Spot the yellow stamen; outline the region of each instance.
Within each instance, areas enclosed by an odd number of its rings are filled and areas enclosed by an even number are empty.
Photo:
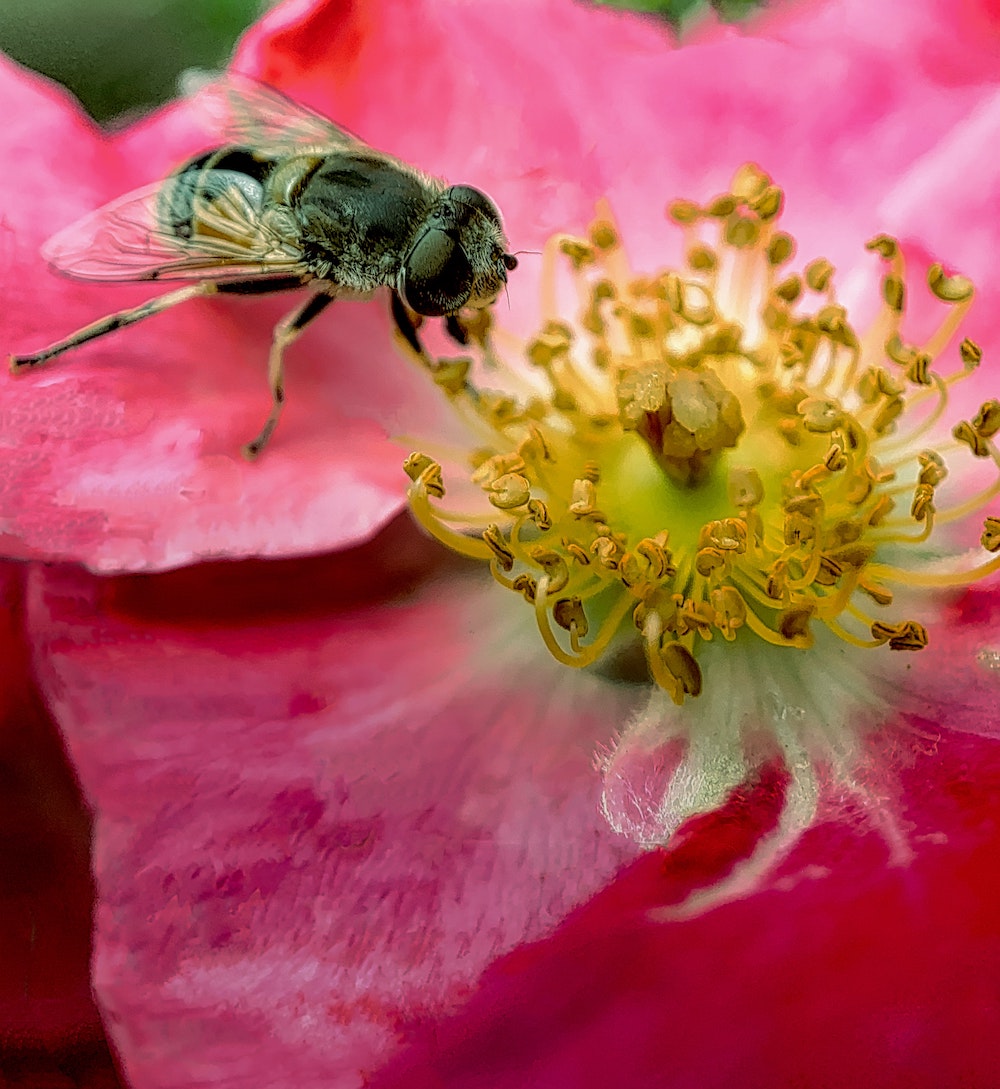
[[[686,267],[643,276],[633,271],[606,203],[584,238],[552,238],[543,251],[542,328],[529,344],[493,352],[487,322],[476,338],[494,388],[478,388],[474,362],[419,360],[482,442],[459,469],[483,493],[483,512],[447,511],[441,466],[424,454],[407,459],[411,505],[420,524],[458,553],[487,561],[498,585],[519,595],[532,609],[542,644],[557,661],[576,668],[592,665],[619,635],[638,630],[652,679],[679,703],[703,690],[698,648],[720,636],[722,645],[756,641],[801,654],[823,628],[856,649],[920,650],[928,633],[912,620],[871,618],[858,603],[891,611],[894,586],[947,589],[1000,571],[1000,557],[949,573],[923,571],[921,547],[940,524],[964,517],[1000,495],[1000,401],[989,399],[969,421],[947,421],[951,389],[979,366],[982,350],[968,339],[951,346],[974,297],[971,283],[934,265],[923,288],[910,282],[900,246],[883,234],[868,247],[885,264],[878,315],[868,330],[856,330],[836,294],[837,271],[822,255],[805,261],[800,274],[783,268],[795,256],[795,240],[778,228],[784,195],[757,166],[739,169],[730,190],[702,204],[675,200],[668,212],[685,234]],[[922,345],[903,340],[907,307],[929,287],[928,304],[948,308],[937,328]],[[972,496],[952,502],[949,476],[975,457],[993,464],[995,479]],[[562,274],[572,278],[580,314],[559,313]],[[982,547],[1000,552],[1000,519],[988,518]]]

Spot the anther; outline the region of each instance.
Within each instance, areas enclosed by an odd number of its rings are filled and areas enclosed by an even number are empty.
[[[818,433],[829,433],[840,427],[843,421],[843,412],[839,404],[835,401],[827,399],[812,397],[808,397],[801,401],[797,408],[802,419],[803,425],[807,431]]]
[[[778,630],[784,639],[802,645],[811,640],[810,623],[815,612],[815,606],[811,605],[793,607],[783,611],[779,618]]]
[[[445,494],[441,466],[428,456],[419,452],[414,452],[408,456],[403,465],[404,471],[413,482],[422,486],[428,494],[436,498],[442,498]]]
[[[703,683],[701,670],[692,654],[681,644],[675,641],[669,641],[660,648],[660,655],[663,663],[677,682],[682,697],[675,702],[681,702],[684,695],[696,697],[701,694]]]
[[[488,486],[507,474],[514,473],[521,473],[525,468],[525,462],[519,453],[507,453],[489,457],[474,470],[471,476],[473,482],[482,486]]]
[[[501,476],[486,486],[488,500],[494,506],[502,510],[511,510],[525,505],[531,496],[530,483],[524,476],[514,473],[508,473]]]
[[[432,375],[434,383],[445,392],[454,396],[466,390],[468,386],[468,376],[471,370],[472,360],[466,356],[454,359],[441,361],[433,368]]]
[[[866,244],[866,249],[877,252],[886,260],[892,261],[897,258],[899,252],[897,240],[887,234],[881,234],[869,240]]]
[[[754,198],[748,202],[750,207],[755,211],[762,221],[768,221],[779,215],[783,206],[784,196],[783,192],[778,186],[768,185]]]
[[[584,477],[573,480],[572,496],[568,509],[571,514],[578,518],[592,517],[599,513],[596,506],[597,500],[596,488],[593,481]]]
[[[906,378],[915,385],[927,386],[931,384],[930,368],[931,358],[929,354],[924,352],[914,352],[909,363],[906,368]]]
[[[715,621],[715,612],[707,602],[690,598],[684,598],[679,593],[673,596],[673,601],[677,607],[676,620],[676,630],[678,635],[682,636],[694,632],[707,641],[712,640],[712,631]]]
[[[771,266],[776,267],[787,262],[794,255],[795,249],[794,241],[791,236],[782,232],[778,232],[773,236],[768,245],[766,253],[768,262]]]
[[[809,263],[805,269],[805,280],[810,289],[816,292],[824,292],[829,286],[835,272],[834,266],[827,259],[819,258]]]
[[[582,566],[588,566],[591,562],[591,556],[579,544],[564,537],[561,543],[566,550],[576,563]]]
[[[736,209],[737,205],[737,199],[733,194],[727,193],[716,197],[711,201],[706,208],[706,212],[708,216],[719,219],[726,219],[732,215]]]
[[[774,294],[787,303],[792,304],[796,302],[801,296],[803,289],[803,282],[800,276],[794,274],[787,277],[774,287]]]
[[[559,242],[559,251],[569,258],[575,270],[579,271],[585,266],[593,263],[595,259],[594,248],[590,243],[580,239],[571,237],[564,237]]]
[[[925,628],[915,621],[905,621],[898,624],[888,624],[880,622],[873,623],[870,629],[873,638],[883,643],[888,642],[890,649],[915,651],[925,648],[928,643],[928,637]]]
[[[824,466],[828,472],[834,473],[843,471],[846,467],[848,463],[844,450],[836,443],[832,443],[824,458]]]
[[[736,589],[730,586],[713,589],[709,598],[715,613],[715,623],[725,639],[730,642],[735,639],[737,630],[745,624],[746,618],[746,605],[742,596]]]
[[[618,569],[620,559],[623,553],[622,545],[609,536],[599,536],[591,543],[590,550],[601,565],[610,570]]]
[[[877,435],[882,435],[888,432],[905,409],[905,401],[900,395],[886,401],[872,422],[872,429]]]
[[[704,245],[698,244],[690,248],[687,253],[687,263],[692,270],[703,272],[712,272],[718,267],[718,258],[715,251]]]
[[[736,508],[752,508],[761,503],[764,497],[764,488],[759,474],[756,469],[745,467],[734,467],[729,471],[728,486],[729,501]]]
[[[494,554],[500,566],[504,571],[509,572],[513,569],[515,558],[506,539],[496,524],[491,524],[482,532],[482,538]]]
[[[526,509],[531,520],[536,527],[543,532],[548,531],[552,525],[552,521],[546,504],[540,500],[533,498],[527,502]]]
[[[577,596],[557,600],[552,607],[553,620],[566,631],[573,632],[579,637],[586,637],[589,627],[586,615],[583,609],[581,599]]]
[[[1000,401],[990,400],[982,405],[972,422],[972,426],[978,435],[984,438],[992,438],[1000,429]]]
[[[748,217],[737,214],[729,216],[724,234],[724,238],[726,243],[736,249],[745,249],[755,245],[760,235],[760,226],[758,222]]]
[[[910,513],[916,522],[925,522],[928,516],[935,513],[934,498],[934,489],[928,484],[918,484],[913,492],[913,503],[910,508]]]
[[[617,230],[611,222],[604,220],[599,220],[594,222],[589,231],[591,243],[598,249],[607,251],[618,245],[619,240]]]
[[[904,312],[905,306],[905,287],[901,277],[890,275],[884,278],[882,284],[882,291],[884,300],[890,308],[898,313]]]
[[[724,554],[720,550],[713,548],[703,548],[696,555],[696,570],[704,577],[711,577],[717,572],[724,569],[726,562]]]
[[[990,455],[990,446],[987,440],[967,421],[962,421],[951,430],[953,437],[970,448],[974,456],[981,458]]]
[[[526,574],[519,574],[513,581],[512,587],[514,591],[520,593],[528,603],[534,603],[537,595],[537,583],[535,579]]]
[[[569,569],[563,557],[553,550],[541,547],[535,547],[529,553],[531,560],[540,567],[548,577],[547,593],[559,593],[569,583]]]
[[[918,462],[920,466],[919,483],[929,485],[933,488],[939,485],[947,476],[947,467],[942,457],[932,450],[925,450],[918,454]]]
[[[972,370],[979,366],[982,358],[982,349],[978,344],[969,338],[964,338],[959,347],[961,358],[967,370]]]
[[[698,204],[688,200],[676,200],[667,205],[667,216],[680,225],[689,225],[697,222],[702,213]]]
[[[958,275],[948,277],[940,264],[935,263],[928,269],[927,282],[933,294],[942,301],[951,302],[964,302],[971,298],[974,292],[973,284],[966,278]]]

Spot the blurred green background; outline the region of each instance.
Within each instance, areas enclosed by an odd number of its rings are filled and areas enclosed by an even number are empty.
[[[271,4],[266,0],[0,0],[0,48],[17,60],[66,84],[98,120],[124,119],[174,96],[178,74],[188,67],[217,68],[225,63],[240,32]],[[650,12],[682,28],[708,9],[708,0],[603,0],[609,6]],[[757,5],[759,0],[710,0],[723,19],[742,18]]]

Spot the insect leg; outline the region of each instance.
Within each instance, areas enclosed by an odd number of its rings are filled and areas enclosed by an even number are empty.
[[[429,357],[420,340],[417,329],[409,312],[398,293],[394,289],[391,293],[391,313],[399,333],[409,346],[424,362],[428,362]]]
[[[43,363],[77,346],[152,316],[189,299],[215,293],[217,285],[207,280],[175,290],[136,307],[107,316],[79,330],[68,337],[34,354],[9,356],[10,371],[16,373]]]
[[[467,346],[469,341],[469,336],[456,315],[448,315],[445,319],[445,327],[448,334],[461,346]]]
[[[286,347],[296,340],[306,326],[334,300],[335,296],[324,291],[311,296],[300,306],[281,319],[275,327],[268,361],[268,378],[273,400],[271,411],[263,427],[257,437],[243,447],[243,454],[251,461],[257,457],[269,440],[278,422],[285,399],[283,381],[283,354]]]
[[[419,337],[418,332],[409,311],[396,291],[391,292],[391,311],[398,331],[410,348],[426,362],[428,357]],[[444,319],[445,328],[449,336],[462,347],[469,343],[469,335],[456,315],[447,315]]]

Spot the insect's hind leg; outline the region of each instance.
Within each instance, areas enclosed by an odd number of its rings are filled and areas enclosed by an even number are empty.
[[[215,293],[218,285],[208,281],[189,285],[153,299],[136,307],[109,315],[77,331],[63,340],[55,343],[36,353],[24,355],[12,355],[9,359],[10,371],[15,374],[41,364],[75,347],[145,319],[190,299]]]
[[[278,422],[285,400],[283,380],[284,374],[283,356],[285,348],[297,339],[307,325],[335,299],[335,294],[321,292],[311,296],[300,306],[281,319],[274,329],[268,364],[268,378],[272,396],[272,408],[264,425],[257,437],[243,447],[244,456],[251,460],[257,458],[270,438]]]

